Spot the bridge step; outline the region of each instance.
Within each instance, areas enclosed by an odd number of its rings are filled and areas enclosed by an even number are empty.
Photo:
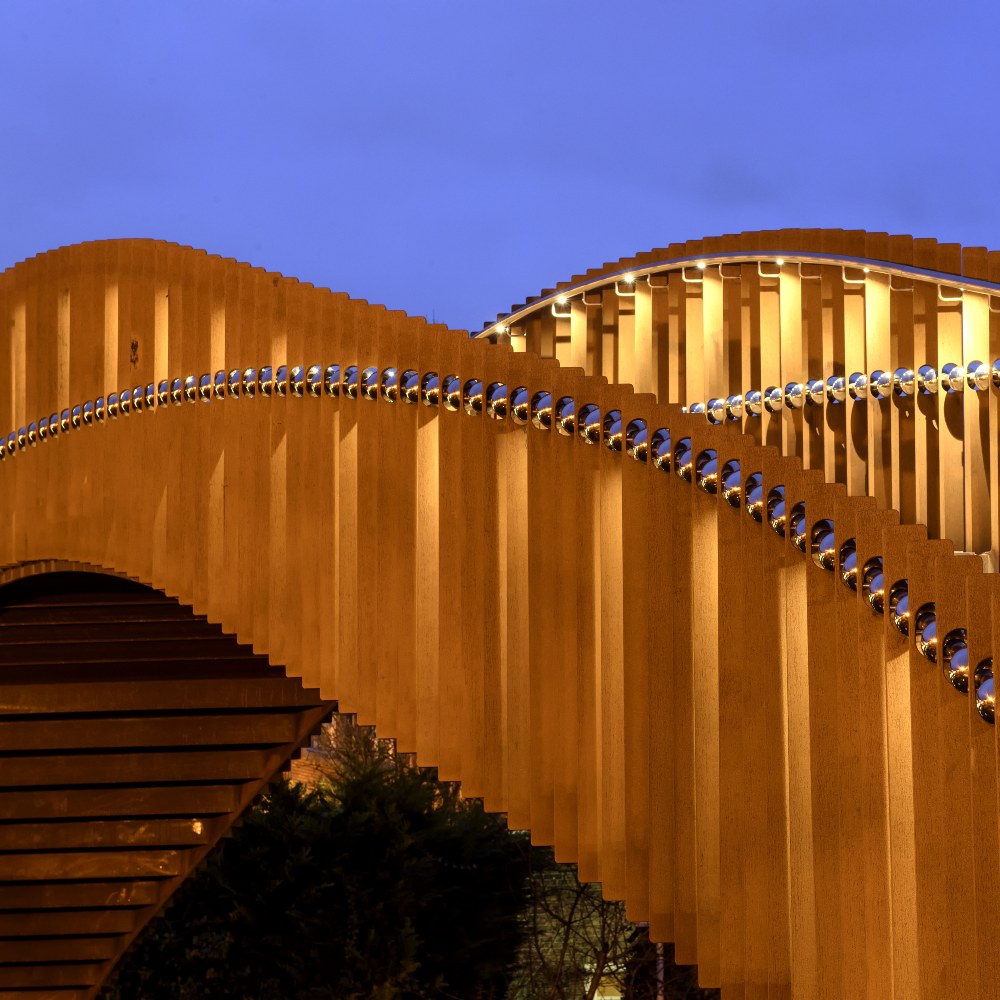
[[[91,996],[140,929],[331,709],[313,692],[176,601],[134,585],[80,576],[0,587],[0,997]]]

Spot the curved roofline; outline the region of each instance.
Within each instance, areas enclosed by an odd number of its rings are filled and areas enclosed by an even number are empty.
[[[575,294],[607,283],[617,277],[632,274],[638,277],[701,262],[725,263],[784,257],[807,263],[842,263],[846,266],[877,267],[880,271],[977,288],[992,294],[1000,290],[1000,252],[904,235],[833,229],[786,229],[757,231],[691,240],[640,253],[590,269],[584,275],[577,275],[512,306],[508,312],[485,324],[479,336],[496,332],[497,326],[508,326],[524,316],[564,295]]]
[[[429,318],[352,295],[348,292],[335,290],[251,263],[188,245],[147,237],[125,237],[84,241],[47,250],[16,262],[0,271],[0,282],[13,276],[23,269],[32,267],[44,259],[68,255],[77,251],[98,247],[103,247],[110,251],[116,249],[126,250],[132,245],[160,247],[164,252],[187,254],[229,267],[244,268],[267,275],[282,282],[336,295],[342,295],[354,302],[362,303],[376,309],[382,309],[424,324],[428,327],[467,334],[466,330],[449,326],[445,323],[432,322]]]

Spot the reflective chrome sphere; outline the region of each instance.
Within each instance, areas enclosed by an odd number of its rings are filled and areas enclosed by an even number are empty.
[[[674,463],[676,474],[685,481],[690,482],[692,478],[692,469],[693,461],[691,439],[686,437],[678,440],[674,453]]]
[[[360,373],[357,365],[350,365],[343,369],[342,381],[343,393],[346,398],[353,400],[358,399]]]
[[[558,432],[562,435],[571,437],[575,432],[575,402],[573,398],[568,396],[563,396],[556,402],[556,427]]]
[[[977,666],[974,675],[976,706],[981,717],[990,724],[995,724],[994,682],[992,666],[992,656],[980,662]]]
[[[638,462],[645,463],[648,459],[648,445],[647,426],[645,420],[636,418],[628,423],[625,436],[626,454]]]
[[[399,399],[400,391],[399,382],[400,382],[398,369],[394,367],[388,367],[382,373],[380,389],[382,398],[385,402],[392,403],[396,403]]]
[[[654,466],[659,470],[666,472],[670,471],[672,452],[671,438],[669,430],[665,428],[659,428],[652,434],[651,447]]]
[[[706,409],[706,415],[710,423],[717,425],[723,423],[726,418],[726,404],[724,399],[720,398],[713,398],[708,401]]]
[[[504,419],[508,411],[507,388],[505,383],[493,382],[486,389],[486,407],[488,415],[495,419]]]
[[[946,677],[957,690],[964,693],[968,691],[970,666],[966,630],[962,628],[957,628],[948,632],[942,643],[941,650],[942,667]]]
[[[603,442],[608,449],[613,452],[620,452],[623,446],[622,419],[620,411],[616,409],[612,409],[605,414],[603,422]]]
[[[892,390],[894,378],[887,372],[880,370],[876,370],[871,373],[869,383],[871,397],[875,399],[884,399],[888,397]]]
[[[991,379],[989,366],[980,361],[972,361],[967,368],[967,381],[969,388],[975,391],[987,391],[989,387]]]
[[[916,379],[913,370],[905,368],[897,368],[894,373],[893,378],[894,390],[896,394],[901,397],[913,396],[916,386]]]
[[[919,608],[914,619],[914,634],[915,644],[918,652],[931,662],[937,662],[937,633],[935,605],[930,601]]]
[[[778,412],[782,409],[784,396],[782,391],[779,387],[770,386],[764,392],[764,406],[769,413],[774,413]]]
[[[437,406],[440,401],[439,375],[434,371],[425,373],[421,381],[420,397],[423,404],[427,406]]]
[[[919,367],[917,374],[917,384],[920,394],[929,395],[938,393],[939,382],[937,370],[927,364]]]
[[[728,505],[734,508],[739,508],[742,497],[741,467],[738,460],[733,459],[724,464],[721,471],[722,493],[723,498]]]
[[[823,406],[826,396],[826,388],[823,379],[809,379],[805,385],[807,403],[812,406]]]
[[[834,375],[827,378],[826,383],[827,398],[830,403],[835,405],[844,402],[846,397],[846,386],[844,376]]]
[[[861,402],[867,400],[869,389],[868,377],[863,373],[859,372],[853,372],[848,379],[848,389],[850,396],[853,400]]]
[[[257,390],[257,370],[254,368],[248,368],[244,370],[242,377],[242,393],[245,398],[254,398]]]
[[[856,538],[849,538],[842,543],[839,550],[839,570],[842,583],[853,591],[857,591],[858,581],[858,572],[856,542]]]
[[[341,380],[340,365],[327,365],[324,371],[324,385],[327,396],[332,397],[338,397],[340,392]]]
[[[747,477],[745,488],[745,508],[749,516],[758,523],[762,523],[764,514],[763,482],[761,473],[757,472]]]
[[[735,394],[727,397],[726,402],[726,411],[727,419],[734,421],[741,421],[744,411],[744,402],[742,394]]]
[[[529,417],[529,405],[528,392],[526,387],[521,386],[515,388],[510,395],[510,404],[512,420],[517,424],[523,425],[527,424]]]
[[[758,390],[750,390],[745,397],[744,405],[747,416],[755,416],[759,417],[762,413],[763,403],[762,393]]]
[[[785,385],[784,393],[784,402],[785,406],[791,409],[800,409],[804,407],[806,395],[805,386],[801,383],[792,382]]]
[[[884,614],[884,578],[882,557],[877,556],[868,560],[865,564],[862,576],[862,592],[875,614]]]
[[[772,530],[781,537],[785,537],[786,529],[785,490],[784,485],[777,485],[769,491],[766,504],[768,522]]]
[[[601,436],[601,414],[599,408],[594,404],[585,404],[581,409],[578,416],[577,425],[581,438],[589,444],[599,444]]]
[[[484,404],[484,393],[482,380],[477,378],[468,379],[463,388],[463,407],[467,415],[477,415],[483,412]]]
[[[452,412],[456,412],[460,409],[462,404],[461,393],[461,385],[459,377],[454,374],[449,374],[443,379],[441,388],[442,394],[441,398],[445,409]]]
[[[835,534],[833,522],[827,518],[814,523],[811,532],[811,553],[814,561],[820,568],[833,572],[837,567],[837,550],[835,544]]]
[[[789,516],[789,524],[792,542],[800,552],[805,553],[807,542],[807,529],[805,504],[801,502],[794,505]]]
[[[703,450],[698,456],[695,465],[695,480],[698,487],[708,494],[716,495],[718,491],[718,460],[716,451],[712,449]]]
[[[892,623],[901,634],[909,636],[909,626],[910,616],[909,611],[908,582],[905,578],[897,581],[889,588],[889,613]]]
[[[940,379],[940,383],[947,394],[959,392],[963,391],[965,380],[965,372],[963,367],[949,362],[942,367]]]
[[[548,430],[552,427],[553,413],[553,406],[551,393],[546,390],[540,390],[533,395],[531,402],[531,424],[541,430]]]
[[[318,397],[322,395],[323,384],[322,369],[320,365],[314,364],[308,367],[306,373],[306,381],[308,394],[313,397]]]
[[[420,400],[420,378],[419,374],[416,370],[408,369],[401,374],[399,381],[400,385],[400,390],[403,401],[409,404],[417,404]]]

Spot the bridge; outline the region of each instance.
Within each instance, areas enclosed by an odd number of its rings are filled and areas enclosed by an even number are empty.
[[[988,997],[1000,995],[993,943],[1000,893],[997,763],[992,657],[1000,639],[998,472],[1000,379],[1000,256],[985,250],[860,232],[785,230],[687,242],[604,265],[515,307],[475,337],[195,250],[145,240],[86,244],[39,255],[0,277],[0,997],[93,997],[134,938],[336,702],[521,828],[601,887],[727,997]]]

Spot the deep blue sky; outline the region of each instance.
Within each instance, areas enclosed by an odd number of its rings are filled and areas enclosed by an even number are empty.
[[[833,226],[904,232],[1000,249],[1000,133],[995,120],[1000,81],[997,4],[803,0],[628,4],[507,0],[240,0],[0,0],[0,268],[54,246],[103,237],[149,236],[190,244],[462,327],[473,327],[544,286],[602,261],[672,241],[750,228]]]

